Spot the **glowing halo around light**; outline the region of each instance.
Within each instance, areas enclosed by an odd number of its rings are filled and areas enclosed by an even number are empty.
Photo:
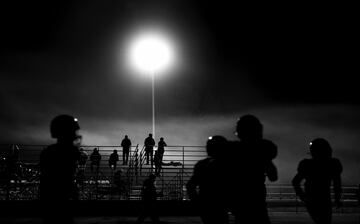
[[[174,63],[174,54],[171,43],[163,34],[155,32],[145,32],[133,39],[130,45],[130,60],[132,67],[141,72],[148,74],[152,74],[158,72],[164,71]]]

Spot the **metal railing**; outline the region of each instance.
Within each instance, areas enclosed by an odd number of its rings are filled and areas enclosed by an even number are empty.
[[[139,200],[142,183],[149,174],[153,172],[153,167],[145,164],[145,158],[144,148],[137,145],[132,147],[130,151],[129,160],[127,165],[122,164],[122,148],[119,146],[82,146],[89,156],[94,148],[98,148],[102,156],[99,172],[91,171],[88,163],[77,172],[77,182],[80,194],[80,200]],[[164,155],[163,161],[172,165],[175,161],[179,166],[162,166],[161,175],[158,177],[157,186],[162,193],[160,200],[187,200],[185,185],[192,175],[193,167],[197,161],[206,157],[205,146],[167,146]],[[0,177],[0,200],[38,200],[39,176],[40,173],[38,164],[40,153],[46,146],[44,145],[19,145],[20,150],[19,159],[14,173],[6,179]],[[289,184],[269,184],[267,187],[267,199],[270,209],[276,210],[279,207],[286,207],[291,209],[291,211],[300,211],[305,210],[303,203],[297,198],[292,186]],[[355,185],[353,186],[343,186],[343,197],[344,205],[348,207],[355,207],[359,206],[359,187]],[[115,170],[108,166],[108,162],[109,156],[114,149],[118,150],[120,159],[118,166]],[[0,145],[0,174],[5,172],[4,158],[9,145]]]
[[[145,164],[145,158],[144,148],[137,145],[132,147],[130,151],[129,160],[127,165],[122,164],[122,148],[119,146],[82,146],[89,158],[93,149],[97,148],[102,156],[98,172],[95,166],[92,171],[90,161],[80,167],[80,165],[75,178],[79,187],[81,200],[126,200],[139,199],[140,191],[143,180],[153,171],[153,166]],[[47,145],[19,145],[20,151],[17,164],[16,162],[17,169],[11,177],[1,178],[3,176],[1,158],[5,158],[10,145],[0,145],[0,200],[34,200],[38,199],[39,175],[40,173],[38,164],[41,152]],[[175,188],[180,189],[186,180],[184,177],[189,177],[192,172],[193,166],[196,162],[206,156],[205,148],[202,146],[167,146],[163,159],[164,163],[177,164],[173,165],[163,166],[161,173],[158,179],[158,188],[164,192],[171,192],[170,188]],[[118,150],[120,160],[115,170],[108,166],[109,156],[114,149]],[[163,200],[173,198],[165,194],[161,199]],[[185,155],[190,154],[192,157],[185,161]]]

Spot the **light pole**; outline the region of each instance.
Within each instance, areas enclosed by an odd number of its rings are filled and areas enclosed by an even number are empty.
[[[155,135],[156,137],[155,126],[155,72],[153,71],[151,72],[152,86],[152,133],[155,140],[156,140]]]
[[[152,89],[152,133],[155,140],[156,135],[155,124],[155,76],[159,73],[170,67],[173,63],[174,59],[174,53],[170,42],[167,37],[163,33],[156,31],[147,31],[142,33],[141,33],[133,39],[130,48],[130,57],[132,66],[139,71],[143,73],[147,74],[151,76]]]

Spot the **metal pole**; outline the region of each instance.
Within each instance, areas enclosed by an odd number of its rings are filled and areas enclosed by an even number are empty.
[[[154,92],[155,86],[155,72],[153,71],[151,72],[152,84],[152,132],[154,139],[156,139],[155,126],[155,90]]]

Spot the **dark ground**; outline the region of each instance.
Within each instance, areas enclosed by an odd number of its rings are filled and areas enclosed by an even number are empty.
[[[312,222],[307,213],[302,212],[298,213],[290,212],[275,212],[270,214],[271,220],[273,224],[299,224],[312,223]],[[126,224],[135,223],[136,217],[125,216],[123,217],[112,216],[110,217],[77,217],[75,220],[75,224]],[[166,217],[161,217],[162,223],[167,224],[201,224],[200,218],[195,216],[164,216]],[[360,214],[356,213],[352,213],[342,214],[338,213],[333,215],[333,224],[360,224]],[[6,218],[0,218],[0,224],[13,224],[17,223],[22,224],[38,224],[42,223],[41,218],[34,218],[24,217],[20,218],[12,217]],[[148,219],[143,223],[151,223],[150,219]]]

